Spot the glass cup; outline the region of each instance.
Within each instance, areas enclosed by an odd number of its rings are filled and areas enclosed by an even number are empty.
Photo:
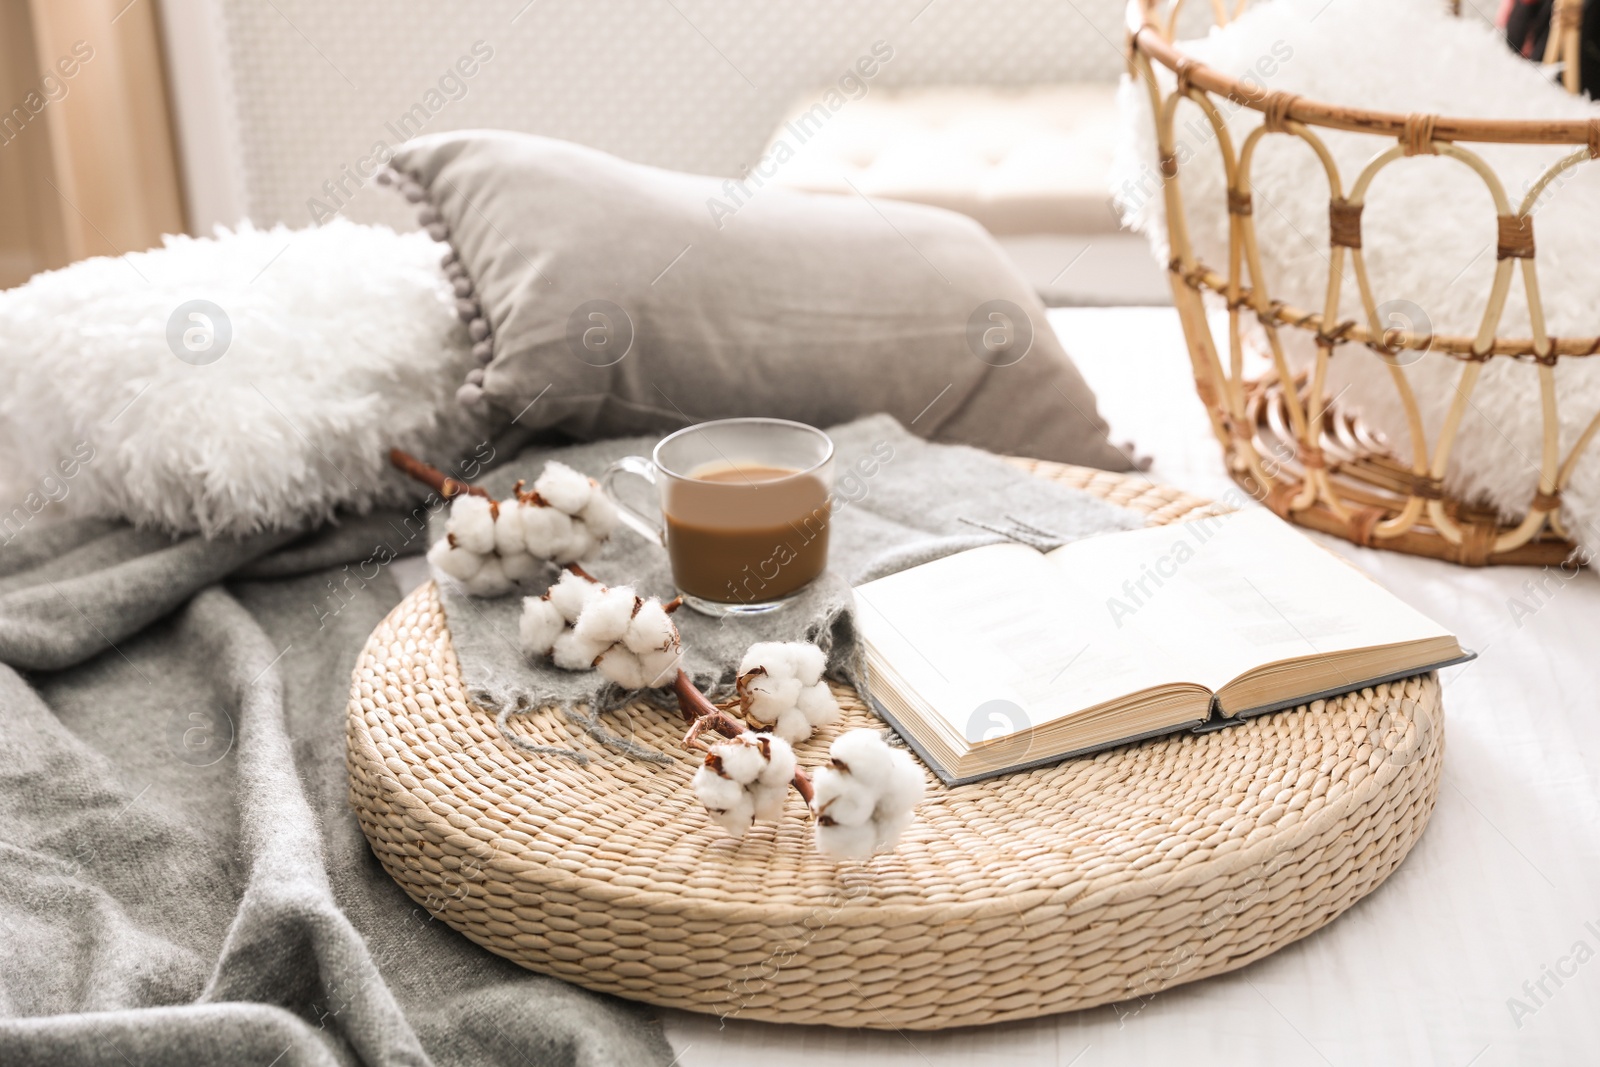
[[[631,455],[609,466],[600,485],[617,505],[624,524],[668,551],[674,582],[687,605],[705,614],[719,616],[760,613],[777,609],[826,569],[835,446],[825,433],[803,423],[771,418],[735,418],[699,424],[673,433],[658,443],[649,459]],[[643,514],[618,497],[615,482],[624,474],[639,476],[655,488],[661,518]]]

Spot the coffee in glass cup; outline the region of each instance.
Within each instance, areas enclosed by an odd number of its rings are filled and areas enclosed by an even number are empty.
[[[774,610],[821,574],[827,563],[834,448],[826,433],[804,424],[773,418],[742,418],[703,423],[676,432],[659,442],[650,458],[628,456],[609,467],[601,486],[616,502],[624,522],[647,539],[662,544],[668,552],[674,582],[688,605],[710,615],[748,614]],[[618,499],[614,484],[623,473],[640,477],[654,485],[661,514],[659,522]]]

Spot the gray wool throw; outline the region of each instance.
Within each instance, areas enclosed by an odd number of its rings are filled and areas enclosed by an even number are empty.
[[[247,1064],[278,1067],[531,1065],[665,1067],[673,1055],[650,1011],[528,972],[474,945],[412,902],[375,860],[348,806],[344,732],[351,671],[361,645],[401,594],[380,561],[421,550],[425,518],[420,511],[352,519],[317,535],[270,534],[238,541],[177,540],[109,522],[40,523],[0,535],[0,1064],[36,1067]]]
[[[861,686],[869,683],[861,666],[853,619],[851,586],[963,550],[1011,538],[1046,549],[1089,535],[1138,527],[1142,518],[1082,492],[1038,478],[990,454],[969,447],[932,444],[915,437],[888,416],[877,415],[829,429],[836,451],[828,571],[781,609],[764,615],[716,619],[684,608],[674,614],[684,644],[684,669],[706,690],[718,693],[730,685],[744,650],[757,641],[804,640],[821,644],[829,653],[829,675]],[[624,699],[597,671],[570,672],[522,654],[517,629],[524,596],[472,598],[457,581],[435,572],[454,645],[471,698],[505,718],[522,708],[561,705],[584,733],[640,759],[666,758],[606,731],[604,712]],[[611,462],[628,455],[648,456],[657,438],[624,438],[561,448],[530,448],[478,481],[497,499],[508,497],[517,478],[533,481],[547,461],[555,459],[597,479]],[[622,526],[584,568],[608,585],[632,585],[639,594],[669,600],[675,593],[665,550]],[[436,512],[430,536],[443,536],[445,512]],[[540,581],[526,592],[541,595],[548,583]],[[649,490],[634,478],[638,498]]]

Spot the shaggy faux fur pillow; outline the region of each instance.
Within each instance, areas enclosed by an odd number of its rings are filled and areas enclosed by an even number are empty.
[[[61,510],[74,515],[116,517],[177,532],[229,535],[305,526],[343,509],[363,511],[380,502],[409,500],[416,493],[385,461],[394,445],[444,460],[456,459],[479,435],[475,422],[452,397],[470,362],[469,345],[439,263],[445,249],[427,237],[337,220],[317,229],[221,232],[212,240],[170,236],[162,249],[77,263],[0,294],[0,459],[33,497],[59,498]],[[0,541],[32,517],[32,504],[7,500]]]
[[[1433,0],[1276,0],[1252,7],[1232,25],[1181,47],[1201,62],[1235,76],[1318,100],[1374,109],[1489,118],[1596,118],[1600,109],[1553,86],[1537,69],[1510,53],[1496,33],[1472,17],[1452,18]],[[1399,160],[1380,173],[1366,199],[1361,239],[1377,302],[1405,301],[1418,307],[1437,333],[1475,334],[1483,313],[1496,263],[1495,208],[1482,181],[1459,162],[1432,155]],[[1328,183],[1313,151],[1295,137],[1267,136],[1252,167],[1256,228],[1271,295],[1301,307],[1322,308],[1328,269]],[[1540,420],[1536,367],[1498,358],[1489,363],[1471,399],[1445,482],[1452,494],[1488,501],[1508,517],[1523,515],[1536,486]],[[1534,210],[1538,271],[1551,336],[1600,335],[1600,170],[1592,162],[1565,173]],[[1225,269],[1228,229],[1224,175],[1217,143],[1196,106],[1182,105],[1176,118],[1181,183],[1194,244],[1203,263]],[[1149,102],[1143,86],[1124,81],[1121,99],[1126,129],[1113,184],[1128,222],[1148,233],[1161,263],[1168,255]],[[1347,347],[1331,363],[1329,392],[1360,412],[1409,458],[1409,434],[1396,391],[1375,356]],[[1558,372],[1564,455],[1600,406],[1600,359],[1563,360]],[[1540,172],[1574,147],[1470,145],[1500,176],[1515,206]],[[1463,364],[1431,353],[1406,370],[1424,412],[1430,441],[1435,441]],[[1564,497],[1563,515],[1590,548],[1600,548],[1600,454],[1583,458]],[[1367,135],[1317,129],[1338,164],[1347,189],[1384,141]],[[1499,330],[1502,335],[1530,336],[1528,309],[1519,270]],[[1262,121],[1259,112],[1220,101],[1235,147]],[[1365,319],[1347,257],[1340,318]],[[1315,352],[1305,331],[1280,330],[1302,366]]]
[[[758,171],[742,182],[667,172],[548,138],[501,132],[468,132],[422,138],[403,147],[392,160],[431,233],[449,240],[461,258],[451,269],[483,363],[461,390],[466,403],[485,401],[528,428],[558,431],[581,440],[670,430],[707,417],[768,415],[825,426],[884,411],[926,438],[1118,470],[1128,469],[1128,456],[1109,443],[1092,394],[1050,330],[1042,304],[988,234],[967,217],[920,205],[802,192],[765,183]]]

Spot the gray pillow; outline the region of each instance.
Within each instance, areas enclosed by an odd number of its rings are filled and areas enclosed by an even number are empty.
[[[987,233],[967,217],[924,206],[763,186],[759,171],[740,181],[681,174],[635,164],[572,143],[508,132],[476,131],[429,136],[405,144],[390,162],[426,227],[455,250],[446,259],[481,363],[457,394],[468,407],[491,406],[529,430],[557,431],[581,440],[676,429],[693,420],[763,414],[824,426],[883,411],[927,439],[1116,470],[1129,469],[1129,457],[1109,442],[1093,396],[1048,326],[1043,306]]]

